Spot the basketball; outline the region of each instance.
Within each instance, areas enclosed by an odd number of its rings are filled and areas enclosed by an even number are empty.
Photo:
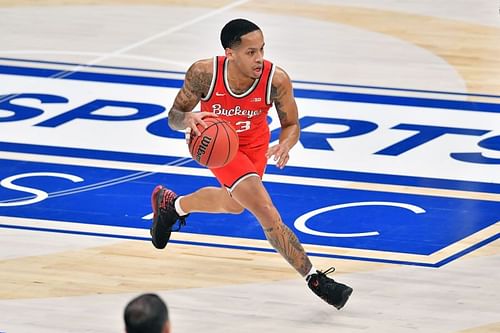
[[[233,127],[227,121],[213,117],[203,119],[208,126],[204,129],[202,125],[197,125],[202,135],[198,136],[192,136],[189,142],[189,150],[193,159],[201,165],[211,168],[217,168],[222,167],[229,163],[235,156],[238,149],[239,143],[238,135]]]

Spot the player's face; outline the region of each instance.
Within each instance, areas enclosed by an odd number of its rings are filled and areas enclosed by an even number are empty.
[[[252,79],[258,79],[261,75],[263,66],[264,46],[264,40],[262,32],[260,30],[256,30],[241,37],[241,43],[233,49],[226,49],[226,56],[234,63],[241,74]]]

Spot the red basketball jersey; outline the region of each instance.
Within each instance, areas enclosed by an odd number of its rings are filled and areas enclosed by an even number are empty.
[[[270,134],[267,119],[268,110],[272,106],[271,95],[271,83],[275,68],[271,62],[264,60],[263,69],[261,75],[247,91],[241,94],[235,94],[229,87],[227,76],[227,69],[228,61],[225,56],[214,57],[214,67],[213,76],[209,91],[206,97],[201,99],[201,111],[212,112],[216,114],[222,119],[228,120],[238,133],[240,144],[240,148],[249,148],[266,146],[269,144]]]

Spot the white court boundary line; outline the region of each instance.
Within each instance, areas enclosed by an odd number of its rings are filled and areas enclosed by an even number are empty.
[[[85,192],[117,185],[139,179],[147,177],[156,173],[153,169],[152,171],[141,171],[108,180],[106,180],[91,184],[63,190],[53,192],[49,192],[47,198],[53,198],[57,197],[64,196]],[[176,166],[178,167],[191,162],[191,158],[179,158],[176,160],[163,165],[166,166]],[[33,199],[33,196],[27,196],[23,197],[4,200],[0,200],[0,208],[3,203],[15,203],[15,202]]]
[[[489,238],[499,234],[500,230],[500,221],[499,221],[459,241],[428,255],[360,249],[309,244],[302,244],[308,253],[344,257],[357,260],[364,259],[391,261],[398,263],[402,262],[433,265],[453,256]],[[33,232],[55,232],[75,234],[88,237],[135,238],[150,239],[149,229],[130,227],[122,227],[93,224],[36,219],[0,216],[0,229],[9,227],[20,229],[25,228]],[[256,250],[273,250],[268,241],[248,238],[241,238],[179,232],[175,234],[174,240],[182,242],[203,243],[198,246],[207,246],[203,244],[229,247],[233,246],[254,248]],[[98,235],[85,235],[88,233]]]
[[[208,12],[200,16],[196,17],[181,24],[172,27],[166,30],[151,36],[132,44],[126,46],[112,52],[104,54],[93,60],[84,64],[75,66],[68,70],[61,71],[49,77],[53,79],[61,79],[89,66],[94,65],[112,57],[119,56],[124,53],[158,39],[169,35],[211,17],[228,10],[241,5],[249,1],[250,0],[239,0],[214,10]],[[58,196],[87,191],[102,187],[113,186],[120,179],[109,179],[105,185],[103,184],[86,185],[86,189],[78,188],[63,194],[62,193],[56,194],[53,193],[49,196]],[[136,174],[134,179],[146,177],[154,173],[155,171],[144,174],[140,172]],[[20,95],[18,93],[14,95],[8,95],[4,98],[0,98],[0,103]],[[180,161],[183,165],[182,157],[175,161]]]
[[[200,16],[194,18],[183,23],[151,36],[132,44],[123,47],[110,53],[105,54],[91,61],[84,64],[75,66],[69,70],[59,72],[49,77],[49,78],[58,79],[66,77],[80,70],[89,66],[94,65],[112,57],[117,56],[155,40],[169,35],[180,30],[223,12],[248,2],[250,0],[239,0],[214,10],[208,12]],[[0,103],[17,96],[15,95],[7,95],[7,97],[0,99]]]
[[[273,174],[264,174],[263,179],[264,183],[269,182],[326,187],[351,189],[373,191],[381,191],[393,193],[422,195],[427,196],[435,196],[447,198],[457,198],[500,202],[500,194],[496,193],[480,192],[414,186],[364,182],[300,176],[293,176]],[[108,168],[123,170],[143,172],[171,174],[208,177],[213,177],[213,174],[206,168],[185,167],[181,165],[191,161],[190,157],[186,156],[186,160],[180,161],[180,165],[166,164],[162,165],[132,162],[127,162],[70,157],[26,153],[6,152],[2,152],[2,158],[23,161],[72,165],[85,167]]]
[[[124,53],[136,48],[144,45],[158,39],[169,35],[204,20],[235,7],[237,7],[249,1],[250,0],[239,0],[214,10],[208,12],[200,16],[194,18],[183,23],[151,36],[132,44],[123,47],[110,53],[105,54],[83,65],[79,65],[74,67],[67,75],[59,76],[54,78],[62,78],[83,68],[86,66],[94,65],[114,56],[118,56]]]
[[[368,87],[347,85],[343,86],[337,83],[319,82],[310,82],[296,81],[292,80],[294,89],[311,89],[321,91],[328,91],[357,92],[366,94],[385,95],[391,95],[406,97],[429,98],[434,98],[438,99],[446,96],[446,100],[452,100],[463,101],[468,97],[460,92],[456,92],[438,91],[434,92],[430,91],[411,91],[388,87]],[[19,55],[63,55],[86,56],[93,56],[102,57],[111,56],[111,53],[88,52],[74,51],[46,50],[31,50],[0,50],[0,56]],[[116,54],[113,57],[126,59],[146,61],[150,62],[177,66],[183,71],[192,63],[175,61],[170,59],[130,54]],[[102,72],[102,70],[128,72],[134,72],[138,71],[142,72],[150,70],[154,73],[155,69],[139,68],[115,68],[103,66],[99,68],[92,66],[95,64],[79,64],[80,71],[89,70]],[[48,64],[44,64],[32,58],[31,66],[43,68],[52,67],[73,67],[76,65],[59,63]],[[24,64],[30,59],[0,59],[0,61],[9,62],[20,62]],[[500,98],[495,96],[490,96],[487,98]],[[182,80],[185,75],[180,73],[176,76],[182,75]],[[61,69],[61,72],[66,71]]]
[[[86,56],[90,56],[104,58],[113,57],[127,59],[140,60],[166,64],[187,68],[192,63],[183,62],[179,62],[163,58],[152,57],[140,55],[128,54],[120,54],[104,53],[94,52],[72,51],[46,50],[0,50],[0,55],[23,55],[27,54],[40,55],[65,55]],[[96,64],[79,64],[81,69],[95,65]],[[52,65],[65,66],[73,66],[75,65],[56,64]],[[32,61],[36,64],[36,59]],[[142,68],[137,68],[137,70],[142,70]],[[16,60],[8,60],[14,62]],[[24,60],[30,60],[29,58]],[[129,70],[134,70],[130,68]]]

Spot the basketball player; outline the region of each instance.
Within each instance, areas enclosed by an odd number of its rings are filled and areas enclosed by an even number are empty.
[[[283,222],[261,180],[269,157],[273,157],[279,168],[283,168],[289,160],[289,151],[298,141],[300,132],[297,107],[293,94],[291,80],[284,70],[263,59],[264,49],[263,33],[257,25],[244,19],[235,19],[226,24],[221,31],[221,41],[226,55],[195,62],[187,71],[183,86],[177,95],[169,114],[169,126],[177,130],[185,129],[192,135],[200,135],[197,125],[207,126],[203,118],[213,116],[228,120],[238,133],[240,145],[235,158],[225,167],[210,169],[220,183],[222,187],[204,187],[189,195],[179,196],[159,184],[152,193],[152,203],[154,215],[151,231],[152,241],[156,248],[164,248],[169,240],[174,224],[184,225],[189,213],[198,212],[239,214],[248,209],[259,221],[269,242],[306,280],[310,288],[325,301],[338,309],[343,308],[353,289],[326,276],[334,269],[323,272],[315,270],[297,237]],[[279,144],[269,147],[270,133],[266,118],[268,110],[274,103],[281,125]],[[191,112],[200,101],[202,112]]]

